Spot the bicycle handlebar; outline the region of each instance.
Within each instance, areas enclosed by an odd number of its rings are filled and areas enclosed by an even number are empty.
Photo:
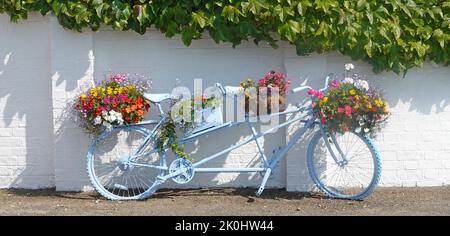
[[[325,80],[325,84],[324,88],[320,89],[320,91],[323,91],[327,89],[328,87],[329,79],[335,75],[333,73],[329,73],[326,77]],[[291,93],[296,93],[306,89],[312,89],[312,87],[308,86],[302,86],[295,88],[291,90],[293,92]]]
[[[227,94],[226,93],[226,90],[224,88],[221,83],[216,83],[215,86],[219,88],[223,95]]]
[[[296,93],[306,89],[313,89],[309,86],[300,86],[302,87],[298,87],[291,90],[293,92],[291,93]]]

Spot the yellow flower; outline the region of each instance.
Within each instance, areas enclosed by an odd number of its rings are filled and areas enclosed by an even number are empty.
[[[107,94],[110,95],[113,93],[113,89],[111,87],[107,87]]]
[[[247,79],[247,82],[250,83],[253,81],[251,79]]]
[[[375,100],[375,104],[377,107],[381,107],[383,104],[383,103],[379,98]]]
[[[81,99],[85,99],[87,97],[86,94],[81,94],[80,97]]]
[[[357,100],[359,100],[360,99],[358,95],[356,95],[355,98]]]
[[[241,82],[240,84],[241,86],[245,86],[247,84],[245,82]]]
[[[353,89],[352,88],[349,92],[351,96],[352,94],[352,96],[356,94],[356,91]]]
[[[326,95],[323,99],[323,103],[327,103],[328,99],[328,97]]]
[[[389,112],[390,108],[389,104],[385,101],[384,104],[384,112],[387,113]]]
[[[249,97],[249,94],[247,93],[245,93],[245,97]]]
[[[368,109],[372,109],[372,105],[369,103],[367,106]]]

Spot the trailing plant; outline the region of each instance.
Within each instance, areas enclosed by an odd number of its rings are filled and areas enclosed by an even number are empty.
[[[182,158],[189,159],[189,155],[184,150],[184,145],[180,145],[177,133],[177,129],[180,128],[185,132],[190,132],[197,128],[204,123],[204,116],[203,112],[208,109],[217,109],[221,104],[221,99],[214,96],[209,97],[203,96],[197,96],[190,99],[184,99],[180,101],[175,101],[172,106],[171,111],[167,116],[166,120],[161,127],[160,133],[156,142],[156,146],[161,153],[165,152],[165,148],[169,148],[173,151],[175,155]]]
[[[252,40],[257,43],[264,41],[276,48],[278,39],[287,41],[295,47],[298,55],[305,55],[316,52],[338,51],[357,60],[361,60],[371,64],[375,72],[391,70],[398,74],[416,66],[421,66],[426,59],[446,65],[450,63],[450,0],[444,0],[231,0],[66,0],[0,0],[0,13],[7,13],[14,22],[20,19],[26,19],[29,12],[37,11],[44,15],[52,12],[64,28],[80,31],[86,27],[96,30],[103,24],[121,30],[133,30],[143,35],[149,27],[154,27],[169,37],[180,35],[185,45],[190,45],[192,40],[200,38],[203,32],[207,31],[217,43],[229,41],[234,47],[244,41]]]
[[[165,148],[170,148],[175,155],[182,158],[189,159],[189,155],[184,151],[184,146],[179,143],[178,137],[176,131],[176,124],[171,117],[170,113],[166,120],[162,125],[160,129],[161,130],[159,135],[157,139],[156,140],[156,148],[160,151],[158,152],[163,153],[165,152]]]
[[[220,107],[222,100],[214,96],[208,97],[203,95],[201,96],[196,96],[190,99],[185,99],[176,102],[172,109],[171,115],[173,120],[183,131],[188,132],[193,130],[197,128],[203,124],[203,112],[207,109],[214,109]]]

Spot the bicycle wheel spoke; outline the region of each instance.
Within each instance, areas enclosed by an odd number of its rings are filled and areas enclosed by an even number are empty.
[[[312,173],[313,179],[319,188],[329,195],[334,197],[345,198],[358,198],[363,197],[369,193],[374,187],[379,177],[375,168],[378,163],[371,146],[366,141],[366,137],[350,132],[343,134],[330,134],[336,136],[333,138],[336,142],[329,151],[326,147],[324,138],[318,133],[313,139],[311,144],[313,148],[308,150],[308,166],[315,169]],[[346,158],[336,162],[332,157],[331,152],[336,152],[339,145]]]
[[[115,129],[109,133],[103,136],[103,139],[95,142],[93,148],[88,156],[90,164],[88,164],[89,174],[96,189],[104,196],[111,199],[138,199],[148,189],[152,187],[156,177],[164,171],[160,166],[159,153],[152,151],[155,143],[151,140],[145,141],[145,137],[149,137],[147,130],[133,127],[129,128]],[[134,159],[134,153],[139,153],[139,157]],[[137,164],[148,165],[152,166],[145,166],[133,165],[133,162]],[[134,160],[130,161],[131,157]]]

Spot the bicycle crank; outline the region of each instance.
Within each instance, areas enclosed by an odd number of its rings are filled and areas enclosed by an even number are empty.
[[[169,173],[171,174],[176,172],[180,172],[181,173],[172,178],[172,180],[176,183],[181,184],[185,184],[189,182],[193,179],[194,175],[194,167],[193,167],[191,162],[190,161],[183,158],[178,158],[173,161],[169,167]]]

